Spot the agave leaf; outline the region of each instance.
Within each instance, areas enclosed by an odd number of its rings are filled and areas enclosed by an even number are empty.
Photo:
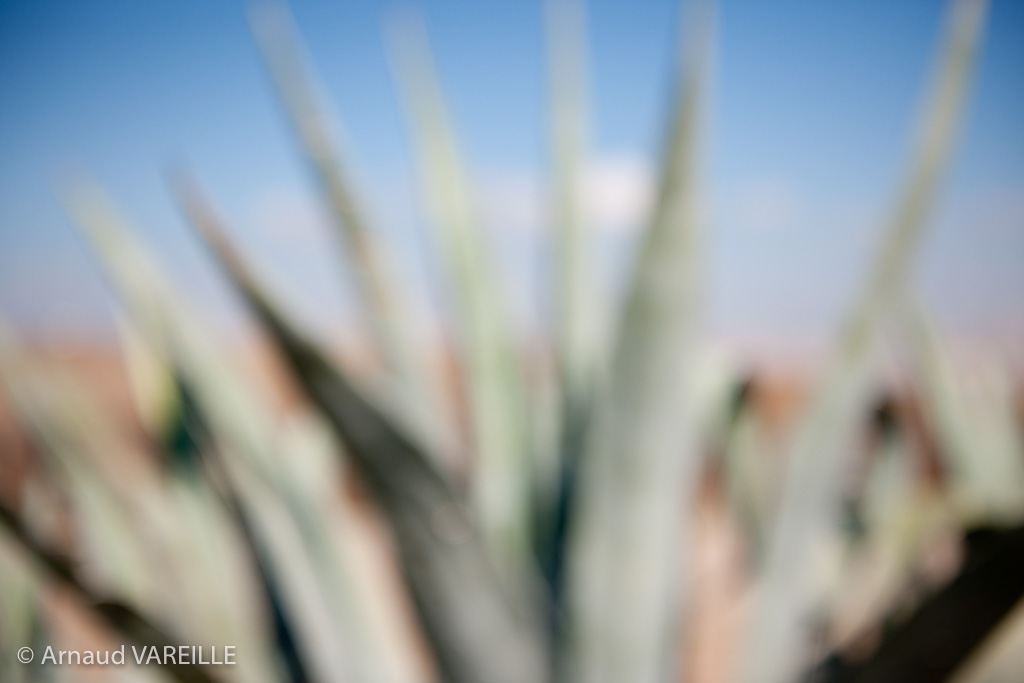
[[[147,251],[131,237],[118,214],[96,187],[81,185],[71,199],[72,214],[95,247],[126,306],[153,349],[167,357],[175,369],[187,381],[210,424],[225,446],[225,456],[238,459],[237,467],[247,471],[278,498],[293,518],[343,643],[348,675],[356,680],[402,681],[397,664],[402,659],[391,652],[392,643],[384,641],[368,616],[370,592],[354,587],[342,554],[326,534],[312,500],[295,485],[285,464],[274,452],[273,414],[259,401],[258,395],[246,389],[246,381],[235,375],[210,342],[203,328],[178,298]]]
[[[711,35],[709,21],[700,21],[679,85],[662,170],[658,198],[640,248],[619,329],[607,390],[600,398],[580,466],[578,500],[573,512],[569,566],[571,621],[569,675],[577,681],[665,681],[673,679],[680,588],[676,583],[681,511],[688,510],[697,469],[696,420],[686,376],[696,355],[700,209],[697,164],[700,120]]]
[[[753,382],[749,379],[735,387],[722,429],[721,442],[725,492],[729,504],[745,537],[745,547],[752,565],[758,565],[763,557],[766,521],[771,517],[773,482],[770,459],[766,457],[764,444],[768,441],[753,405]]]
[[[803,628],[817,596],[812,560],[838,513],[839,489],[845,453],[852,443],[859,412],[865,403],[871,347],[881,320],[899,298],[926,226],[926,218],[951,151],[987,7],[983,0],[964,0],[956,3],[951,34],[944,48],[939,79],[904,186],[865,289],[840,338],[836,355],[798,431],[789,457],[780,507],[771,533],[769,547],[739,680],[748,683],[778,683],[793,679],[807,634]]]
[[[60,488],[68,494],[80,520],[83,546],[95,563],[98,573],[134,601],[145,604],[154,587],[148,579],[149,568],[139,541],[141,537],[133,522],[141,515],[144,519],[150,515],[140,491],[147,489],[145,476],[131,488],[117,474],[114,451],[124,452],[125,445],[99,413],[91,410],[76,386],[54,372],[47,372],[26,357],[8,324],[0,318],[0,383],[10,398],[12,407],[41,449],[59,482]]]
[[[917,683],[940,683],[947,680],[1024,597],[1024,526],[1004,530],[978,529],[967,535],[967,553],[962,570],[955,579],[928,599],[911,617],[888,632],[875,653],[865,661],[847,662],[840,659],[825,666],[817,679],[823,683],[901,683],[908,680]]]
[[[1024,664],[1024,601],[1020,601],[1014,608],[1013,612],[1001,622],[996,633],[986,639],[984,643],[958,671],[952,679],[954,683],[1010,683],[1018,678]]]
[[[251,554],[251,560],[256,570],[257,578],[267,602],[276,648],[290,680],[294,683],[304,683],[312,679],[308,671],[309,667],[304,660],[305,656],[299,645],[299,637],[293,621],[271,552],[238,495],[229,489],[222,494],[224,501]]]
[[[298,640],[292,617],[287,608],[278,570],[261,529],[257,528],[253,515],[243,499],[245,489],[236,483],[237,477],[232,477],[231,462],[220,453],[223,446],[217,442],[185,382],[179,377],[175,383],[179,406],[171,418],[174,428],[169,430],[170,438],[165,441],[165,448],[178,463],[185,463],[205,472],[207,481],[212,487],[243,542],[268,610],[278,655],[292,683],[305,683],[310,677],[298,647]]]
[[[308,161],[328,202],[345,247],[348,268],[353,274],[358,296],[374,345],[392,376],[388,393],[389,400],[418,435],[427,440],[438,456],[447,456],[455,445],[454,431],[437,378],[430,375],[427,361],[415,346],[416,334],[409,296],[396,274],[388,253],[370,225],[337,143],[333,138],[314,78],[304,62],[296,29],[284,4],[255,5],[250,13],[250,23],[258,45]]]
[[[0,650],[6,654],[12,652],[23,643],[33,645],[32,637],[39,618],[36,596],[38,592],[38,582],[16,551],[16,544],[6,537],[0,537],[0,619],[5,626],[0,641]],[[13,657],[5,656],[0,659],[0,675],[6,681],[17,683],[24,681],[25,667]]]
[[[174,568],[176,581],[167,588],[177,596],[172,608],[180,631],[207,642],[230,642],[245,650],[255,650],[254,656],[238,663],[239,675],[255,681],[273,680],[274,660],[266,638],[263,604],[251,588],[258,587],[251,581],[252,569],[235,528],[219,500],[202,479],[198,462],[191,462],[179,455],[166,484],[169,532],[163,550],[166,565]]]
[[[163,430],[167,417],[178,408],[178,396],[172,370],[168,362],[148,345],[143,334],[132,322],[128,314],[115,306],[115,322],[125,370],[135,408],[142,425],[150,434],[157,435]]]
[[[95,573],[124,599],[154,613],[178,613],[176,624],[181,631],[200,635],[213,642],[232,642],[243,648],[254,642],[251,633],[252,619],[241,618],[240,608],[248,603],[232,570],[237,568],[225,549],[223,528],[209,504],[190,482],[176,487],[181,495],[168,500],[161,482],[139,467],[145,460],[125,456],[125,446],[113,428],[70,379],[30,361],[20,350],[11,332],[0,331],[0,375],[16,407],[54,465],[53,471],[72,502],[81,549]],[[169,609],[162,590],[169,586],[182,586],[191,602],[184,613]],[[239,664],[253,680],[263,680],[259,674],[261,654]],[[120,452],[120,461],[109,458]]]
[[[155,647],[162,653],[165,646],[177,649],[178,643],[145,617],[130,606],[102,600],[97,594],[79,581],[72,566],[65,559],[39,544],[26,529],[18,515],[5,504],[0,504],[0,523],[36,562],[60,579],[87,606],[94,611],[109,628],[140,646]],[[165,662],[161,660],[158,665],[173,679],[182,683],[215,683],[217,677],[196,665]]]
[[[554,240],[550,263],[554,305],[550,312],[555,338],[556,362],[558,371],[557,400],[537,401],[541,412],[533,421],[538,438],[538,456],[547,458],[535,467],[539,559],[548,581],[557,599],[562,579],[567,524],[575,479],[575,468],[590,407],[596,361],[594,333],[593,259],[582,213],[582,179],[586,133],[586,63],[584,6],[577,0],[552,0],[547,3],[547,34],[548,48],[551,199]],[[543,416],[554,412],[555,433],[545,441]]]
[[[452,308],[458,343],[465,359],[475,458],[473,496],[485,541],[509,582],[532,581],[532,556],[530,538],[532,486],[531,439],[524,374],[515,346],[515,339],[492,258],[487,249],[454,132],[450,124],[426,36],[425,27],[410,15],[389,25],[390,51],[416,151],[425,195],[446,279],[446,297]]]
[[[380,410],[363,397],[349,379],[312,342],[289,322],[235,253],[208,211],[193,213],[201,219],[196,225],[280,350],[306,392],[345,443],[355,465],[388,518],[396,538],[403,573],[444,679],[455,682],[545,681],[547,661],[532,605],[513,605],[489,562],[461,499],[430,463],[429,458]]]
[[[921,500],[914,486],[912,460],[903,437],[896,434],[883,438],[875,453],[864,489],[857,503],[857,519],[863,527],[844,550],[850,556],[838,571],[831,597],[835,604],[830,608],[830,631],[837,632],[836,641],[843,644],[882,619],[879,610],[888,608],[904,584],[913,555],[910,551],[919,549],[905,542],[907,518],[916,512]]]
[[[926,549],[935,545],[937,540],[959,534],[960,526],[949,495],[920,481],[908,433],[896,422],[894,427],[886,427],[879,433],[866,479],[856,502],[858,530],[855,534],[846,533],[846,548],[827,599],[829,641],[835,646],[844,648],[883,623],[892,605],[899,604],[901,593],[914,584],[914,569]]]
[[[579,0],[552,0],[548,5],[548,40],[551,108],[550,117],[554,251],[552,281],[554,288],[553,326],[555,330],[561,381],[567,404],[582,402],[592,388],[595,348],[593,269],[593,256],[582,211],[583,174],[587,125],[586,114],[586,59],[584,6]]]
[[[1010,374],[991,367],[982,368],[972,394],[966,393],[961,379],[955,372],[941,339],[925,312],[918,306],[907,312],[906,316],[927,411],[942,444],[941,452],[946,458],[963,514],[967,521],[975,523],[1012,524],[1024,519],[1024,461],[1020,458],[1024,448],[1014,412],[1012,391],[1005,378]]]

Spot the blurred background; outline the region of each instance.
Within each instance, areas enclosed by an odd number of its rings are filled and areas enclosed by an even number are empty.
[[[185,158],[198,171],[254,252],[317,323],[343,329],[352,321],[342,279],[323,252],[330,229],[259,59],[241,3],[65,2],[5,2],[2,11],[3,181],[0,185],[0,301],[7,317],[38,334],[101,339],[113,329],[101,279],[68,224],[53,190],[65,172],[84,166],[115,194],[214,321],[230,329],[238,321],[165,191],[162,170]],[[710,145],[709,314],[713,335],[751,350],[803,356],[829,340],[871,254],[905,162],[946,13],[941,3],[787,3],[780,8],[735,1],[722,5]],[[545,75],[543,6],[539,3],[449,3],[422,6],[481,206],[524,325],[536,325],[547,305],[536,272],[545,226]],[[954,168],[921,257],[920,290],[951,333],[1019,349],[1023,325],[1019,294],[1024,286],[1021,177],[1024,173],[1024,141],[1015,128],[1024,115],[1022,9],[1012,2],[994,2]],[[679,8],[671,0],[625,5],[597,2],[588,5],[591,109],[587,208],[610,271],[619,271],[652,197],[674,60]],[[296,21],[342,127],[343,141],[371,211],[426,306],[436,306],[421,250],[424,241],[408,143],[382,36],[382,23],[399,9],[394,3],[299,3],[293,6]]]
[[[268,72],[249,21],[259,2],[0,0],[0,316],[11,339],[0,399],[0,496],[18,532],[0,542],[3,601],[1,680],[159,680],[167,671],[74,667],[48,672],[17,665],[11,658],[21,644],[52,643],[80,649],[120,644],[108,623],[77,604],[112,596],[129,603],[182,643],[234,638],[251,658],[223,680],[417,681],[453,675],[428,622],[408,568],[394,558],[406,538],[363,467],[323,460],[345,440],[297,371],[282,361],[168,191],[168,176],[185,167],[195,172],[225,220],[224,233],[337,364],[371,384],[385,362],[366,327],[352,266],[338,257],[335,214]],[[804,680],[945,680],[953,668],[973,682],[1008,683],[1024,649],[1024,624],[1015,583],[967,649],[976,656],[983,640],[1003,668],[978,664],[964,675],[967,650],[928,678],[887,678],[850,663],[874,661],[894,614],[907,618],[966,570],[971,530],[1011,539],[1019,564],[1024,384],[1024,3],[992,0],[948,170],[925,217],[926,232],[908,275],[909,309],[896,309],[856,412],[855,452],[826,496],[841,549],[827,557],[809,645],[775,673],[737,673],[764,538],[788,538],[769,520],[788,494],[786,449],[827,388],[829,361],[878,257],[907,176],[951,21],[945,2],[723,2],[717,8],[701,145],[700,363],[701,455],[683,504],[696,531],[684,542],[687,628],[671,637],[679,663],[649,678],[604,672],[605,680],[765,681]],[[431,435],[455,481],[472,480],[482,445],[470,340],[459,336],[466,314],[452,301],[420,181],[416,144],[399,91],[387,26],[423,20],[459,142],[480,232],[508,307],[507,329],[542,413],[569,365],[557,349],[559,308],[551,274],[558,205],[552,201],[547,5],[540,2],[295,2],[290,16],[363,213],[404,283],[406,333],[441,388],[448,435]],[[687,23],[674,0],[590,1],[584,11],[586,64],[577,169],[579,221],[592,256],[595,354],[611,358],[650,216],[656,210]],[[189,381],[165,396],[182,371],[175,351],[147,349],[89,246],[68,215],[67,189],[86,173],[109,193],[179,292],[188,311],[271,415],[275,462],[312,501],[315,531],[294,532],[304,513],[237,464],[201,465],[213,493],[168,494],[158,474],[175,426],[190,434],[185,451],[236,450],[189,422]],[[344,608],[321,604],[331,572],[317,565],[316,542],[332,546],[356,578],[329,591],[373,594],[364,607],[391,665],[354,674]],[[951,456],[965,440],[999,461],[961,491]],[[163,579],[151,574],[162,553],[226,568],[208,583],[171,562]],[[73,560],[81,590],[53,586],[44,567],[47,552]],[[889,429],[897,432],[910,472],[876,474]],[[926,490],[957,499],[939,513],[898,510],[895,502]],[[545,510],[562,507],[566,476],[548,463]],[[530,439],[558,429],[564,411],[535,417]],[[976,502],[994,489],[1009,502],[991,516]],[[312,556],[278,563],[269,580],[260,554]],[[921,347],[900,337],[923,310]],[[238,580],[221,611],[203,601]],[[130,530],[124,516],[141,505],[152,515]],[[729,452],[759,463],[737,476]],[[737,493],[729,477],[753,477],[755,490]],[[899,553],[879,538],[899,525]],[[880,578],[864,567],[874,561],[894,569]],[[202,548],[183,540],[210,526]],[[1014,634],[995,642],[995,621]],[[76,466],[99,473],[93,486]]]

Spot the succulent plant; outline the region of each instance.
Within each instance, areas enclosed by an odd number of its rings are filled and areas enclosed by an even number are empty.
[[[281,418],[101,190],[84,180],[67,191],[67,206],[119,295],[124,354],[144,439],[108,417],[82,386],[31,352],[7,323],[0,326],[0,382],[37,456],[17,495],[0,506],[6,532],[0,540],[4,653],[44,625],[34,599],[47,581],[58,580],[117,637],[136,644],[235,643],[245,654],[236,670],[179,664],[162,667],[175,680],[410,682],[432,677],[453,683],[648,683],[700,679],[686,660],[697,595],[691,590],[701,509],[710,508],[739,538],[737,620],[725,677],[741,683],[945,680],[953,671],[972,681],[998,681],[1022,661],[1018,650],[994,644],[997,625],[1020,632],[1019,616],[1007,617],[1024,594],[1024,448],[1006,379],[995,370],[977,395],[968,395],[908,280],[951,154],[986,14],[982,0],[957,0],[922,129],[873,266],[796,428],[777,459],[757,417],[757,391],[734,366],[708,364],[700,321],[706,216],[701,159],[714,43],[714,8],[693,2],[668,118],[656,198],[643,230],[616,326],[604,335],[580,179],[587,145],[584,8],[574,0],[552,0],[549,13],[551,247],[549,363],[533,358],[517,335],[473,197],[472,176],[461,156],[422,25],[408,15],[389,28],[390,47],[422,180],[465,402],[458,410],[410,329],[406,288],[372,222],[330,126],[285,10],[255,6],[252,28],[308,166],[338,229],[339,254],[356,293],[375,363],[353,364],[299,325],[291,309],[232,243],[216,210],[194,177],[181,172],[169,182],[183,213],[246,304],[303,400],[288,421]],[[912,356],[906,386],[873,414],[878,338],[887,330]],[[921,567],[951,543],[964,557],[944,579],[928,579]],[[343,491],[343,482],[370,500],[369,525]],[[0,677],[19,681],[26,670],[5,659]],[[457,451],[470,454],[468,473],[452,466]],[[57,517],[70,510],[70,541]]]

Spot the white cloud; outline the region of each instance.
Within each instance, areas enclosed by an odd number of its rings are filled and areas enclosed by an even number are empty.
[[[649,162],[636,155],[608,155],[593,159],[583,171],[580,197],[584,221],[595,232],[616,234],[635,231],[643,225],[649,212],[654,192],[654,170]],[[548,229],[550,223],[547,179],[541,172],[511,169],[482,173],[474,182],[475,199],[485,226],[500,231],[535,233]],[[246,224],[270,241],[304,245],[315,244],[332,230],[331,221],[321,201],[311,189],[298,185],[277,185],[262,190],[249,204]],[[375,193],[373,205],[364,207],[373,217],[375,208],[386,209],[386,218],[405,223],[421,213],[421,205],[414,192],[405,191],[398,193],[391,187],[387,202],[381,202]]]
[[[636,230],[642,225],[650,209],[654,193],[654,172],[650,163],[642,158],[633,156],[613,156],[595,160],[589,166],[584,178],[583,199],[587,219],[598,231],[625,232]]]
[[[635,230],[642,225],[650,207],[653,193],[653,171],[650,164],[640,157],[623,155],[597,158],[588,165],[583,174],[580,200],[585,221],[592,229],[602,232],[622,232]],[[489,174],[477,186],[479,204],[486,224],[498,229],[524,230],[530,232],[546,229],[549,219],[546,179],[529,172],[512,171]]]

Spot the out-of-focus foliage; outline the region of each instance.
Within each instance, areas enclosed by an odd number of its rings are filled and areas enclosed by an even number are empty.
[[[1024,447],[1011,378],[994,361],[974,375],[963,372],[911,290],[911,274],[955,141],[988,8],[983,0],[957,0],[908,174],[859,299],[791,434],[772,429],[762,378],[745,376],[738,361],[708,352],[700,325],[707,216],[702,159],[715,40],[713,7],[696,1],[685,14],[685,47],[671,95],[656,199],[644,227],[616,326],[604,333],[593,247],[585,221],[587,136],[585,15],[577,0],[551,0],[550,23],[550,341],[541,355],[518,335],[474,199],[473,175],[461,154],[422,26],[408,14],[389,28],[394,65],[417,157],[457,358],[453,392],[408,327],[411,303],[362,202],[283,7],[253,9],[252,27],[303,154],[341,236],[339,253],[354,286],[376,362],[360,366],[301,328],[292,310],[248,262],[195,180],[178,175],[172,187],[183,213],[256,319],[298,407],[276,409],[180,294],[175,272],[164,269],[100,190],[83,180],[67,192],[67,209],[103,265],[123,308],[119,327],[136,417],[131,428],[89,398],[89,389],[35,352],[7,324],[0,325],[0,386],[31,447],[27,465],[0,501],[0,680],[34,680],[12,653],[50,640],[54,582],[108,639],[140,644],[231,643],[241,652],[236,669],[176,665],[118,672],[147,681],[165,675],[181,680],[505,683],[883,681],[1010,681],[1019,673],[1024,573]],[[876,350],[882,333],[913,361],[887,373]],[[695,645],[713,631],[724,653],[713,667]]]

